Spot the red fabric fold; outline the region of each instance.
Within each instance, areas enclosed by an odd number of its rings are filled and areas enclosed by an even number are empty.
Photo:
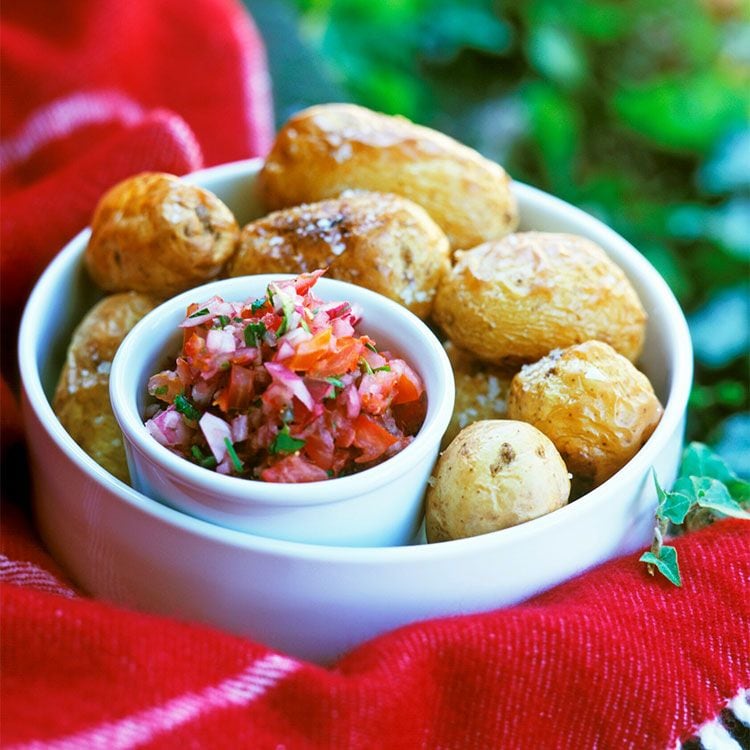
[[[682,590],[648,577],[634,555],[615,561],[520,606],[501,611],[414,624],[361,646],[328,670],[212,629],[131,612],[82,596],[43,549],[28,518],[26,491],[19,460],[20,422],[12,391],[2,380],[0,414],[5,481],[0,533],[0,740],[3,746],[39,747],[476,748],[666,748],[689,736],[750,682],[747,635],[750,630],[750,524],[726,521],[677,542],[685,585]],[[85,225],[101,193],[125,176],[146,169],[183,173],[207,165],[265,153],[271,134],[270,94],[262,44],[242,6],[231,0],[28,0],[3,6],[0,103],[2,219],[0,273],[4,351],[14,346],[13,324],[33,282],[65,241]]]

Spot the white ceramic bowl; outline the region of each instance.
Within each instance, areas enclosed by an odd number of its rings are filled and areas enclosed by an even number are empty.
[[[19,351],[25,418],[35,489],[34,505],[40,533],[54,556],[81,586],[95,596],[141,610],[210,623],[302,657],[327,662],[362,641],[397,626],[425,618],[488,610],[516,603],[613,556],[649,544],[656,498],[649,474],[652,467],[665,487],[675,479],[681,453],[685,413],[692,373],[692,352],[687,326],[675,298],[659,274],[629,243],[591,216],[541,191],[515,183],[523,229],[576,232],[598,242],[627,273],[637,290],[650,317],[641,364],[665,406],[663,418],[646,445],[619,473],[583,498],[552,513],[519,526],[473,538],[432,545],[374,548],[319,546],[270,539],[230,530],[191,517],[146,497],[109,475],[80,450],[55,417],[49,404],[72,329],[99,295],[87,278],[82,261],[88,230],[74,238],[43,273],[27,304],[20,332]],[[247,161],[199,172],[190,178],[217,193],[244,222],[261,213],[253,192],[259,161]]]
[[[201,303],[216,295],[231,302],[263,297],[270,282],[291,276],[277,273],[219,280],[178,295],[149,313],[126,337],[114,358],[110,376],[110,395],[114,413],[123,432],[132,484],[147,496],[167,502],[175,508],[226,527],[270,537],[317,544],[364,546],[387,546],[414,543],[421,521],[424,490],[453,410],[455,389],[451,366],[443,347],[429,328],[406,308],[370,290],[324,277],[315,284],[314,294],[325,301],[347,301],[358,305],[364,313],[357,330],[370,336],[378,346],[406,359],[423,379],[428,405],[424,423],[413,442],[397,455],[374,467],[350,476],[305,484],[276,484],[223,475],[200,467],[172,453],[149,434],[142,419],[148,401],[146,389],[149,376],[160,370],[166,357],[176,355],[181,339],[180,325],[190,302]]]

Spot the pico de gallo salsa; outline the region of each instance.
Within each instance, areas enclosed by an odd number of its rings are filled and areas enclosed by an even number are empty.
[[[423,384],[418,374],[403,360],[378,349],[374,340],[355,331],[362,314],[349,302],[323,302],[311,290],[324,271],[320,270],[269,284],[265,297],[232,303],[215,296],[202,304],[191,304],[182,323],[183,343],[174,367],[151,376],[147,391],[158,401],[149,407],[146,428],[159,443],[191,462],[220,473],[271,482],[312,482],[350,474],[380,463],[409,445],[424,420],[427,407]]]

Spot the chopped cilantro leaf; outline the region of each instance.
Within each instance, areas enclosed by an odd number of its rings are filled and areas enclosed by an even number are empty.
[[[391,370],[390,365],[386,364],[386,365],[379,367],[375,368],[372,372],[382,372],[380,371],[390,372]]]
[[[201,417],[201,412],[182,394],[178,394],[174,400],[175,409],[182,414],[188,419],[192,421],[198,421]]]
[[[156,387],[152,392],[152,395],[158,396],[166,394],[168,390],[168,386],[166,385]]]
[[[367,360],[362,357],[359,361],[359,365],[364,369],[365,374],[373,374],[373,370]]]
[[[225,437],[224,442],[226,446],[228,454],[236,471],[239,472],[243,471],[244,467],[243,462],[239,458],[233,445],[230,439]]]
[[[251,307],[252,312],[256,312],[263,308],[267,304],[268,299],[264,297],[265,298],[259,298],[252,302]]]
[[[193,318],[200,317],[209,313],[208,307],[204,307],[188,316],[189,318]]]
[[[250,347],[258,346],[266,332],[266,328],[263,322],[249,323],[244,330],[244,336],[245,344]]]
[[[213,455],[205,456],[197,444],[191,447],[191,454],[199,465],[205,468],[211,469],[217,465],[217,461]]]
[[[226,327],[229,324],[230,320],[228,316],[224,315],[219,315],[218,318],[219,327],[224,328],[222,327]]]
[[[375,353],[378,353],[378,351],[376,347],[372,344],[368,342],[365,345],[368,349]]]
[[[291,437],[288,424],[285,424],[269,447],[270,453],[293,453],[301,449],[305,445],[305,441]]]
[[[342,380],[337,377],[330,376],[324,378],[325,381],[336,387],[340,388],[344,388],[345,386]]]

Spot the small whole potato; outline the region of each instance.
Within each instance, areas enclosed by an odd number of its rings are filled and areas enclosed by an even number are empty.
[[[480,361],[458,348],[449,341],[443,344],[453,369],[455,384],[455,403],[452,417],[441,444],[444,449],[463,428],[477,421],[503,418],[507,416],[507,396],[514,373],[504,371]]]
[[[133,291],[106,296],[89,311],[74,332],[53,400],[53,408],[63,426],[83,450],[105,469],[124,482],[130,481],[121,432],[112,411],[109,396],[109,374],[112,360],[121,342],[136,323],[156,306],[158,300]]]
[[[280,272],[297,273],[328,267],[328,276],[367,287],[400,303],[422,318],[429,316],[438,283],[451,266],[448,239],[423,208],[404,198],[391,194],[357,191],[345,193],[342,197],[278,211],[245,226],[241,232],[239,248],[227,269],[230,276]]]
[[[270,210],[336,197],[349,188],[397,193],[422,205],[447,235],[453,248],[469,248],[485,241],[505,235],[517,226],[518,212],[507,173],[498,165],[442,133],[413,123],[402,117],[387,116],[352,104],[328,104],[308,108],[294,115],[280,130],[260,174],[261,194]]]
[[[475,536],[520,524],[555,510],[566,504],[571,489],[567,468],[551,441],[530,424],[509,420],[487,420],[477,422],[462,430],[441,455],[427,491],[425,516],[427,541],[436,542]]]
[[[102,289],[112,292],[133,290],[165,298],[216,277],[236,248],[240,228],[231,211],[211,192],[166,173],[142,173],[122,181],[109,190],[98,203],[92,221],[92,234],[85,253],[86,264],[92,278]]]
[[[629,359],[635,360],[640,353],[645,335],[646,314],[634,289],[622,270],[592,241],[575,235],[539,232],[521,232],[459,254],[453,270],[444,276],[436,296],[433,313],[435,319],[456,345],[489,362],[507,366],[536,361],[553,350],[594,339],[608,343]]]
[[[599,485],[618,470],[636,453],[651,434],[660,420],[663,410],[648,378],[607,344],[597,341],[589,341],[551,354],[535,363],[524,367],[513,379],[508,400],[508,413],[511,418],[529,422],[550,438],[574,475],[592,480],[594,486]]]

